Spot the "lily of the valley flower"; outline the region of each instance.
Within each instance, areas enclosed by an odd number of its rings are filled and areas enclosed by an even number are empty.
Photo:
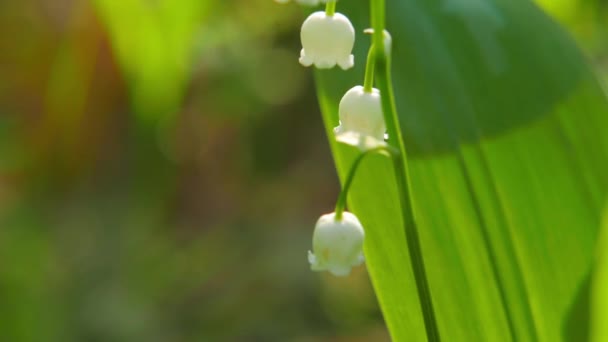
[[[339,104],[339,112],[340,126],[335,127],[336,139],[340,142],[358,147],[363,150],[385,145],[384,139],[386,128],[383,115],[381,103],[380,93],[377,89],[373,88],[371,92],[366,92],[362,86],[355,86],[346,92]]]
[[[364,260],[362,251],[364,236],[364,231],[362,226],[356,216],[349,212],[343,212],[341,220],[336,220],[336,214],[332,213],[321,216],[317,222],[315,228],[313,235],[313,252],[308,251],[308,259],[311,265],[312,271],[327,271],[336,276],[344,276],[349,275],[352,267],[360,265]]]
[[[328,15],[323,11],[312,13],[304,22],[301,29],[301,38],[302,46],[301,55],[299,60],[302,65],[306,66],[310,66],[314,64],[317,68],[324,69],[333,68],[336,64],[345,70],[354,66],[354,56],[351,54],[355,39],[355,32],[351,23],[347,17],[339,13],[332,15]]]

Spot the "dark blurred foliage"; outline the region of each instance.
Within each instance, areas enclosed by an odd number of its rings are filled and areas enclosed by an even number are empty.
[[[304,14],[297,5],[281,6],[267,0],[213,1],[126,0],[114,1],[29,0],[0,1],[0,341],[240,341],[387,340],[386,333],[364,268],[344,280],[309,272],[306,256],[317,216],[332,210],[339,189],[314,93],[310,71],[297,64],[299,26]]]
[[[297,64],[302,9],[293,4],[280,6],[269,0],[27,0],[0,2],[0,341],[381,341],[389,339],[363,266],[345,280],[310,272],[306,258],[315,221],[321,214],[331,211],[339,190],[315,95],[310,71]],[[605,13],[606,1],[579,0],[570,7],[544,5],[573,30],[597,65],[607,65],[603,20],[591,20],[592,13]]]

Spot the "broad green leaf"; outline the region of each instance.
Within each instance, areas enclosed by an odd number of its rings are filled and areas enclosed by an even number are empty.
[[[585,341],[588,335],[587,315],[580,315],[588,310],[589,275],[602,207],[608,186],[608,108],[604,94],[574,43],[564,31],[528,0],[388,0],[387,5],[387,28],[393,36],[393,78],[398,111],[407,149],[413,200],[439,329],[444,341]],[[421,341],[425,334],[406,245],[395,182],[389,160],[379,155],[366,160],[356,177],[349,201],[350,209],[358,215],[367,231],[365,251],[367,266],[393,340],[398,341]],[[337,105],[344,91],[362,82],[368,39],[360,32],[369,26],[367,1],[338,2],[338,11],[350,17],[358,33],[355,70],[317,71],[319,97],[339,176],[344,177],[357,151],[334,141],[332,130],[338,124]]]
[[[596,250],[596,262],[594,266],[591,307],[591,341],[596,342],[608,341],[608,325],[605,323],[608,316],[608,207],[604,212],[602,229]]]

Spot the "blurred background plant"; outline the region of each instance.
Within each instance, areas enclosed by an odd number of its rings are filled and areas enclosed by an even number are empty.
[[[0,341],[285,341],[344,340],[379,341],[389,339],[363,266],[346,280],[310,273],[306,257],[314,224],[319,215],[332,210],[339,188],[320,116],[310,70],[298,65],[299,27],[305,13],[296,5],[280,6],[269,0],[94,0],[0,1],[0,284]],[[607,1],[575,0],[538,0],[548,11],[569,28],[603,77],[608,76]]]

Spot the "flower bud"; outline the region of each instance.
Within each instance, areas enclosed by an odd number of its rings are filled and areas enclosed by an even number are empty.
[[[301,39],[302,45],[301,56],[299,60],[301,64],[308,67],[314,64],[317,68],[324,69],[332,68],[337,64],[344,70],[348,69],[354,66],[354,57],[351,53],[354,45],[355,37],[355,32],[351,23],[347,17],[339,13],[329,16],[323,11],[312,13],[304,22],[301,29]]]
[[[384,29],[383,34],[383,44],[385,49],[385,53],[388,57],[391,53],[392,47],[392,37],[388,31]],[[364,33],[372,35],[374,32],[373,28],[369,28],[364,30]]]
[[[308,260],[313,271],[327,271],[336,276],[344,276],[349,275],[352,267],[360,265],[364,260],[362,251],[364,236],[364,231],[362,226],[356,216],[349,212],[343,212],[342,220],[336,220],[336,214],[332,213],[321,216],[317,222],[315,228],[313,235],[313,252],[308,251]]]
[[[373,87],[372,92],[366,92],[362,86],[355,86],[346,92],[339,104],[339,110],[340,126],[336,127],[337,140],[348,144],[366,148],[370,148],[384,144],[384,137],[386,129],[382,110],[380,92]]]

